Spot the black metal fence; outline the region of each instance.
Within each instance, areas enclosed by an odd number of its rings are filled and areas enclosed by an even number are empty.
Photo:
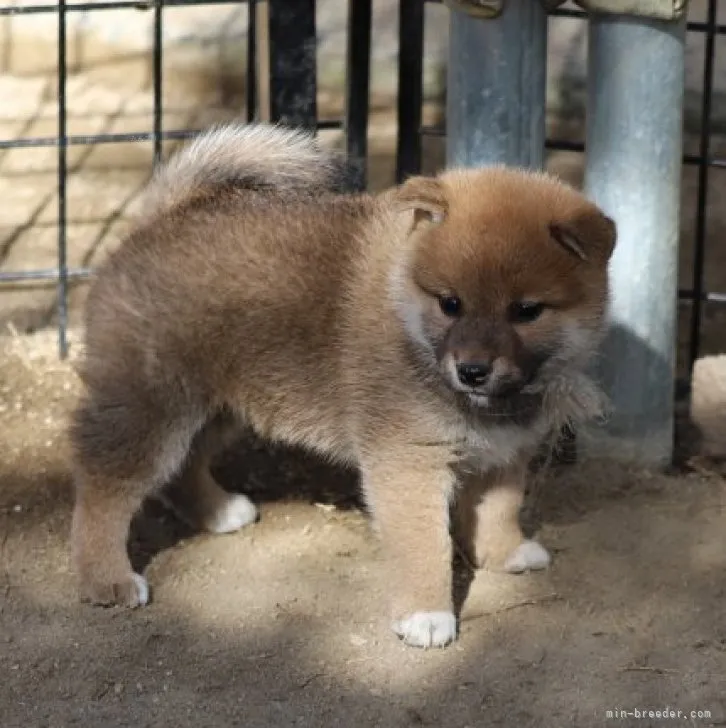
[[[67,211],[68,148],[72,145],[108,144],[133,141],[152,142],[154,164],[161,158],[163,141],[190,138],[197,129],[164,129],[162,122],[164,8],[207,5],[247,4],[249,13],[247,59],[240,59],[240,74],[246,73],[246,119],[252,120],[258,117],[259,105],[258,53],[257,0],[119,0],[70,3],[60,0],[57,4],[0,6],[0,16],[56,14],[58,19],[57,100],[57,136],[0,140],[0,148],[57,147],[58,241],[57,268],[25,271],[0,271],[0,296],[3,284],[31,281],[56,283],[60,356],[67,352],[67,306],[69,281],[88,276],[88,268],[70,268],[67,261]],[[68,135],[66,98],[67,68],[67,17],[69,13],[123,9],[153,13],[152,82],[153,109],[151,129],[122,134]],[[315,0],[265,0],[268,16],[265,39],[269,48],[269,119],[319,129],[344,128],[348,154],[359,162],[360,175],[356,185],[364,187],[369,102],[372,0],[348,0],[347,73],[345,88],[345,111],[342,119],[320,121],[318,117],[315,51]],[[702,310],[704,302],[726,304],[726,293],[704,290],[706,208],[710,169],[726,166],[726,159],[711,155],[711,123],[717,35],[726,35],[726,25],[717,24],[717,0],[709,0],[706,21],[688,23],[688,32],[703,34],[705,43],[699,152],[685,155],[683,161],[698,168],[693,276],[690,288],[678,291],[681,299],[691,304],[689,328],[688,361],[690,366],[700,352]],[[398,181],[421,169],[422,138],[428,135],[444,136],[445,128],[422,127],[425,4],[441,0],[400,0],[398,123],[396,174]],[[547,141],[548,149],[582,152],[585,146],[562,138]],[[586,15],[574,10],[559,10],[554,15],[583,19]]]

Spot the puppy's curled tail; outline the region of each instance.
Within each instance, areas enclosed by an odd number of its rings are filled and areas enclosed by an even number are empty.
[[[167,211],[200,194],[211,193],[216,189],[233,187],[243,189],[310,192],[331,191],[343,191],[349,183],[351,171],[343,158],[333,152],[320,149],[313,134],[265,123],[251,124],[232,123],[213,127],[202,133],[158,168],[146,188],[142,203],[141,216],[148,218]]]

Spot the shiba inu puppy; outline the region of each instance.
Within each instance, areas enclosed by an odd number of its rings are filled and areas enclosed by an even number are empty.
[[[450,170],[434,178],[416,177],[378,196],[341,194],[342,164],[305,134],[265,125],[212,128],[162,166],[146,191],[144,210],[131,233],[98,271],[87,300],[85,353],[79,370],[86,389],[69,426],[75,457],[76,501],[71,542],[83,600],[136,607],[149,600],[148,583],[130,566],[126,546],[130,520],[146,496],[175,478],[202,525],[215,532],[233,531],[257,519],[255,506],[243,495],[228,493],[213,480],[208,467],[219,416],[230,417],[273,441],[297,444],[356,469],[387,559],[392,627],[407,643],[424,647],[445,645],[457,637],[457,623],[452,604],[452,518],[469,531],[470,555],[478,566],[515,572],[546,567],[550,559],[544,547],[523,537],[518,521],[528,460],[544,439],[565,424],[598,413],[602,399],[584,371],[604,332],[608,289],[607,265],[615,243],[615,224],[580,193],[546,175],[505,168]]]

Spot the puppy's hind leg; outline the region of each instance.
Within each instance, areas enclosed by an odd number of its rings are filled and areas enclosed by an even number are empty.
[[[127,542],[131,520],[146,495],[163,484],[180,468],[202,418],[190,414],[188,410],[173,412],[159,398],[148,395],[135,397],[133,390],[115,391],[113,385],[110,392],[92,392],[75,412],[70,432],[75,461],[76,500],[72,523],[72,548],[74,565],[78,576],[81,600],[101,605],[142,606],[149,600],[148,584],[141,575],[134,573],[127,554]]]
[[[189,458],[178,480],[167,494],[169,504],[182,518],[193,526],[200,527],[213,533],[228,533],[233,532],[257,520],[258,514],[256,507],[247,496],[228,492],[219,485],[212,475],[210,468],[213,458],[232,440],[237,428],[229,420],[220,416],[209,422],[197,436],[192,445]]]

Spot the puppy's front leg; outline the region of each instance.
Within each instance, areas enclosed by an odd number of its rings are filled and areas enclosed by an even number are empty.
[[[392,603],[393,629],[407,644],[422,647],[442,647],[456,639],[456,618],[454,614],[452,596],[452,546],[449,531],[449,503],[454,484],[454,475],[448,465],[448,459],[428,448],[416,448],[408,451],[403,459],[399,453],[366,465],[363,469],[364,490],[377,529],[382,540],[387,566],[387,581]]]
[[[491,570],[515,573],[546,568],[551,560],[548,552],[537,542],[525,538],[519,524],[519,516],[524,496],[527,472],[527,463],[522,461],[507,468],[484,475],[470,475],[464,478],[456,503],[457,523],[465,549],[476,566]]]

